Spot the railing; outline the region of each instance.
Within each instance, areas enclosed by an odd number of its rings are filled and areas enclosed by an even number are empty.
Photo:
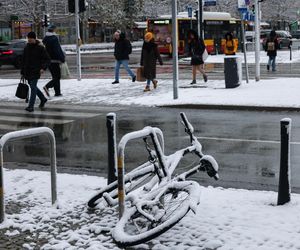
[[[13,141],[21,139],[30,138],[42,135],[46,135],[48,137],[50,144],[50,154],[51,176],[51,187],[52,205],[56,203],[57,199],[57,195],[56,174],[56,143],[54,133],[50,128],[44,127],[36,128],[22,130],[8,133],[2,136],[0,140],[0,223],[4,222],[5,212],[4,200],[3,177],[3,149],[6,143],[10,141]]]

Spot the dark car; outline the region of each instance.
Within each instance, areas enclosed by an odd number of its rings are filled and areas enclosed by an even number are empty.
[[[13,40],[9,42],[0,42],[0,66],[3,65],[14,65],[17,69],[21,67],[21,63],[24,49],[28,41],[21,39],[17,40]]]
[[[290,48],[290,47],[292,44],[292,38],[291,34],[287,31],[283,30],[276,30],[276,35],[279,45],[279,49],[286,48]],[[269,35],[263,39],[263,46],[265,46],[267,38],[269,37]]]
[[[292,37],[298,39],[300,39],[300,30],[295,30],[291,32]]]

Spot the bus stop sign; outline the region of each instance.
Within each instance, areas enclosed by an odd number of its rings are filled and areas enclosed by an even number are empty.
[[[216,0],[204,0],[204,6],[216,6],[217,2]]]
[[[193,11],[191,6],[188,6],[187,9],[188,13],[188,17],[191,18],[192,18],[193,14]]]

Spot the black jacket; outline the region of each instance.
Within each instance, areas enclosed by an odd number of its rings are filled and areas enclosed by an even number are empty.
[[[132,51],[132,47],[130,41],[125,38],[125,34],[123,33],[121,33],[120,36],[119,41],[118,39],[115,43],[114,50],[114,55],[116,60],[129,60],[129,53],[130,55]]]
[[[48,32],[47,32],[45,37],[43,40],[43,44],[44,44],[49,55],[51,59],[51,62],[54,63],[65,62],[65,56],[60,45],[59,41],[57,37],[54,33]]]
[[[266,51],[268,56],[277,56],[277,50],[279,49],[279,45],[278,41],[276,37],[272,37],[268,38],[265,44],[265,51]]]
[[[202,56],[202,55],[204,52],[206,47],[203,40],[201,39],[194,39],[190,41],[189,46],[189,50],[191,57],[196,56]]]
[[[22,63],[21,74],[22,75],[28,80],[39,79],[40,77],[40,71],[41,69],[46,70],[46,69],[50,63],[50,58],[44,46],[42,46],[38,40],[35,44],[30,44],[28,43],[24,49],[24,51],[22,59]]]
[[[156,78],[156,64],[157,60],[159,61],[160,65],[163,65],[163,62],[158,49],[157,44],[153,43],[155,42],[153,41],[149,42],[144,42],[143,44],[141,56],[141,60],[140,62],[141,66],[144,66],[144,76],[147,80],[148,79],[152,80]]]

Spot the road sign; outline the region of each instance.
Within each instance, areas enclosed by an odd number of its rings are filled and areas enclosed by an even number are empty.
[[[187,9],[188,13],[188,17],[191,18],[192,18],[193,14],[193,11],[191,6],[188,6]]]
[[[238,10],[240,11],[244,11],[248,9],[248,7],[247,9],[248,3],[250,1],[244,0],[238,0]]]
[[[216,6],[217,2],[217,0],[204,0],[204,6]]]

